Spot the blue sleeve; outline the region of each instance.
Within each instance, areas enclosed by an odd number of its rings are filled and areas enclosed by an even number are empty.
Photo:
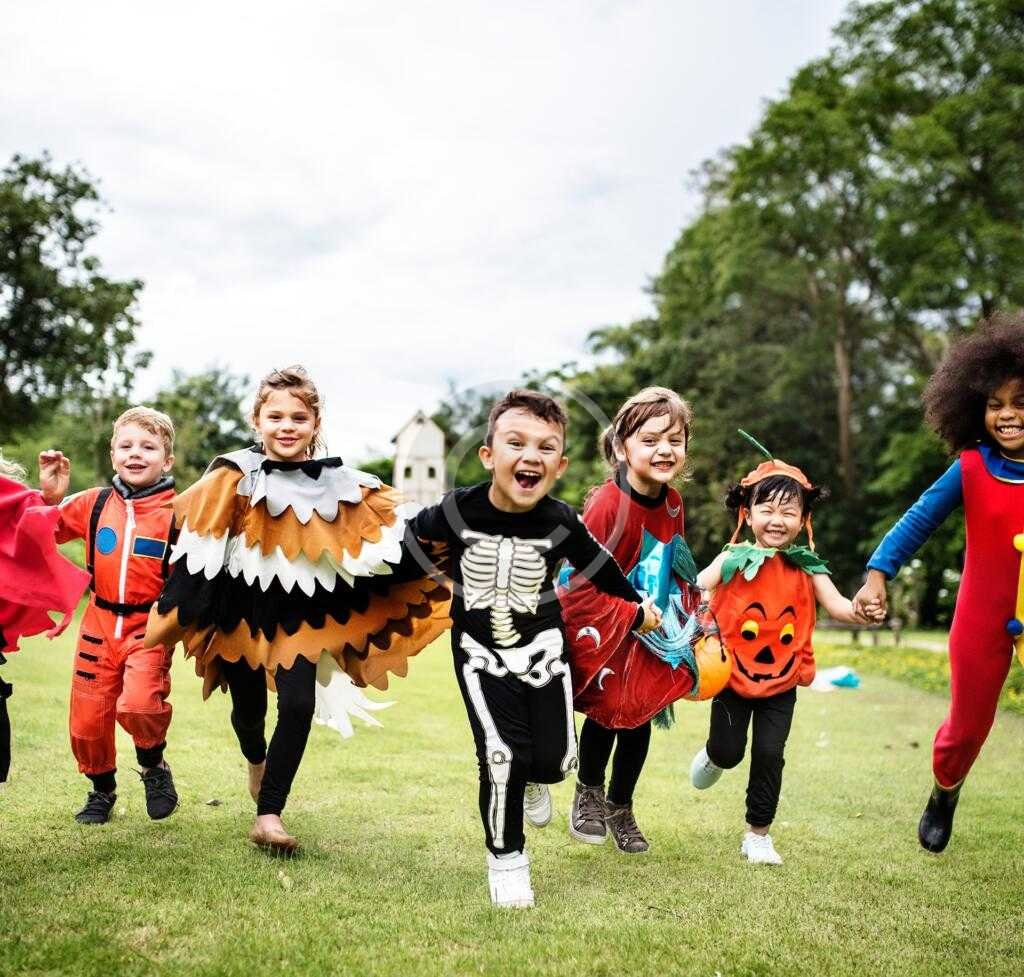
[[[962,504],[962,485],[961,468],[959,458],[937,481],[932,484],[888,532],[868,561],[867,568],[879,570],[891,579],[956,507]]]

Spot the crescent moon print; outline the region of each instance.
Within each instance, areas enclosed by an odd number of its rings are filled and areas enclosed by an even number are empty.
[[[587,637],[592,638],[596,646],[601,645],[601,636],[599,631],[592,626],[586,626],[579,629],[576,636],[577,640]]]
[[[597,677],[596,682],[598,689],[603,691],[603,682],[608,675],[615,675],[614,671],[606,666],[601,669]]]

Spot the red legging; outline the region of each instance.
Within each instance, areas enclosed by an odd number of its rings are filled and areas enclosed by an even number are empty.
[[[950,634],[951,702],[947,717],[936,733],[933,745],[933,771],[938,784],[947,789],[955,787],[965,778],[986,740],[994,721],[1000,692],[1005,681],[1012,659],[1012,644],[1006,630],[996,622],[979,628],[980,621],[972,621],[965,615],[957,615]]]

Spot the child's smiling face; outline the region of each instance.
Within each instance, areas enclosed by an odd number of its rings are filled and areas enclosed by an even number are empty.
[[[636,431],[625,439],[621,447],[617,446],[615,452],[618,461],[627,465],[632,482],[637,482],[636,487],[647,494],[657,495],[662,486],[670,482],[679,475],[685,463],[686,453],[686,434],[680,422],[673,423],[669,413],[649,419]]]
[[[502,413],[496,420],[490,446],[482,445],[478,454],[484,466],[493,474],[489,500],[501,511],[516,512],[530,511],[549,492],[558,476],[565,470],[568,460],[563,454],[564,432],[560,424],[545,420],[521,408],[513,408]]]
[[[150,431],[133,422],[119,425],[112,441],[110,454],[113,467],[123,483],[133,490],[144,488],[154,484],[173,467],[174,456],[168,452],[161,436]]]
[[[1003,453],[1016,459],[1024,459],[1024,380],[1017,378],[1006,382],[990,394],[987,400],[984,423],[986,430]]]
[[[290,462],[305,460],[309,446],[319,427],[319,417],[305,402],[288,389],[272,390],[260,406],[258,414],[254,419],[254,427],[261,439],[267,459]]]
[[[801,532],[804,522],[801,500],[798,495],[778,493],[750,506],[746,521],[758,545],[767,548],[784,549],[793,543]]]

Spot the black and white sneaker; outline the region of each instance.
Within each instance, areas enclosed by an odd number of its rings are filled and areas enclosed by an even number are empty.
[[[75,816],[75,820],[81,824],[106,824],[110,819],[117,797],[116,793],[108,793],[100,791],[89,791],[84,807]]]
[[[145,792],[147,813],[151,820],[161,820],[171,815],[178,805],[179,800],[169,766],[165,765],[149,768],[139,773],[143,783]]]

